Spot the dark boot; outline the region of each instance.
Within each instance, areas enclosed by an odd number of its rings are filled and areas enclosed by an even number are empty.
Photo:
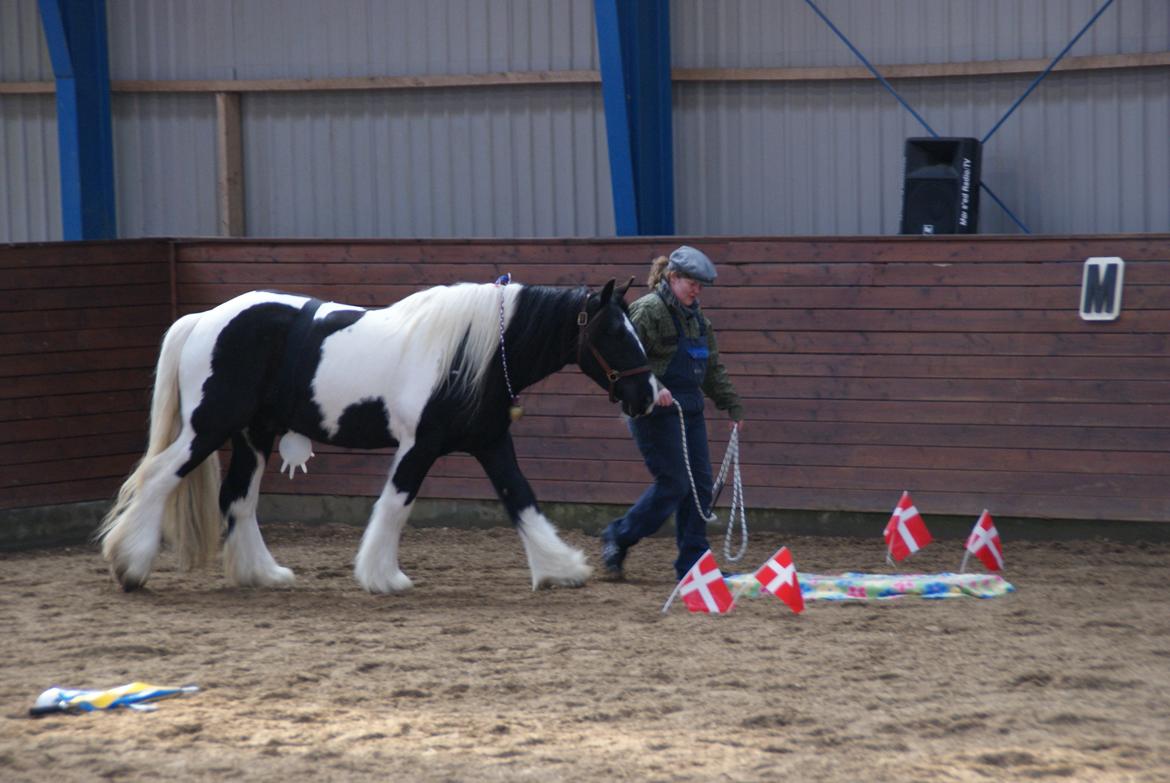
[[[602,579],[606,581],[620,581],[624,580],[623,564],[628,551],[627,547],[618,544],[611,529],[607,527],[601,534],[602,546],[601,557],[604,571]]]

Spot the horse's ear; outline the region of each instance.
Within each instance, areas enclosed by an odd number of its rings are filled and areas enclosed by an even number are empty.
[[[615,292],[619,300],[624,298],[629,289],[634,282],[635,278],[632,275],[624,284],[615,288]]]
[[[614,292],[615,284],[616,280],[611,278],[605,285],[600,293],[599,306],[600,308],[604,308],[609,302]]]

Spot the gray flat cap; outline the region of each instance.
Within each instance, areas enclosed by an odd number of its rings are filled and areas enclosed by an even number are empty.
[[[708,285],[714,283],[717,276],[715,265],[704,253],[690,246],[681,246],[670,254],[668,270],[674,270]]]

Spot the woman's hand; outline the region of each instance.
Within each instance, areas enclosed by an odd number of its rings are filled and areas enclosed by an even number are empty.
[[[731,430],[738,430],[742,432],[743,427],[745,423],[745,420],[738,421],[733,421],[731,424]]]
[[[662,387],[659,392],[655,402],[656,405],[666,407],[673,404],[673,398],[671,392],[666,387]]]

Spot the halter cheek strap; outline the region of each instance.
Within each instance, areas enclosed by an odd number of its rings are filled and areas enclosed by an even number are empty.
[[[580,365],[586,345],[605,374],[609,384],[609,398],[611,403],[619,401],[616,395],[616,382],[623,378],[634,375],[651,372],[648,365],[633,368],[621,371],[614,370],[588,338],[588,332],[589,316],[583,303],[582,310],[578,313],[577,322],[579,328],[578,337],[577,364]]]

